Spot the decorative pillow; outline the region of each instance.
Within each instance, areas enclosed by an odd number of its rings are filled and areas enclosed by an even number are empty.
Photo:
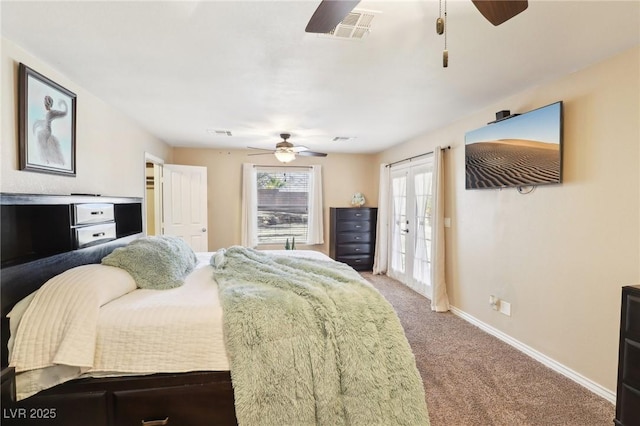
[[[102,259],[102,264],[118,267],[124,269],[132,275],[138,287],[145,289],[169,289],[181,286],[184,282],[184,278],[192,271],[197,263],[197,257],[189,245],[180,238],[168,236],[152,236],[137,239],[125,246],[117,249]]]

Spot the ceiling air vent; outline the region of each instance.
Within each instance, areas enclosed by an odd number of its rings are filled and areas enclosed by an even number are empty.
[[[366,10],[360,10],[354,9],[330,32],[324,35],[332,38],[347,39],[361,39],[369,33],[371,28],[371,23],[377,12]]]
[[[227,130],[208,129],[207,128],[207,132],[210,134],[217,135],[221,135],[232,136],[232,135],[231,131]]]

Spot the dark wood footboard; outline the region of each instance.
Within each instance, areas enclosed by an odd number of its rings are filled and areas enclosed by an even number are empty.
[[[229,371],[211,372],[200,372],[92,379],[79,379],[59,385],[18,402],[12,398],[14,383],[13,371],[9,368],[2,371],[2,425],[11,425],[86,426],[170,425],[191,426],[214,425],[237,425],[235,414],[233,390]]]

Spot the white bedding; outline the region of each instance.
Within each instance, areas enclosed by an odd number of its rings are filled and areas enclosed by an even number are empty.
[[[95,335],[95,352],[92,352],[93,362],[85,362],[87,358],[86,341],[65,341],[71,353],[75,347],[83,348],[82,362],[72,359],[51,363],[44,362],[40,359],[30,360],[30,366],[20,361],[16,381],[17,398],[22,399],[60,383],[79,377],[96,377],[147,374],[166,372],[213,371],[230,370],[222,330],[222,310],[218,297],[218,289],[209,263],[212,253],[198,253],[198,264],[193,272],[186,278],[183,286],[168,290],[152,290],[138,289],[122,295],[99,307]],[[11,328],[19,333],[50,320],[51,312],[65,310],[62,306],[69,297],[68,292],[63,296],[38,301],[41,305],[39,309],[16,309],[10,314]],[[11,343],[20,342],[20,353],[39,353],[43,342],[36,339],[30,342],[31,347],[23,347],[24,341],[19,335],[10,343],[11,365],[17,363]],[[327,259],[327,255],[312,251],[282,251],[272,253],[323,259]],[[51,322],[60,329],[68,325]],[[38,299],[37,294],[30,303]]]

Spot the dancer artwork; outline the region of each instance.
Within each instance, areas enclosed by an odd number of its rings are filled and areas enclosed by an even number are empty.
[[[21,169],[26,170],[59,174],[75,175],[75,109],[76,95],[24,65],[20,63],[20,149]]]

